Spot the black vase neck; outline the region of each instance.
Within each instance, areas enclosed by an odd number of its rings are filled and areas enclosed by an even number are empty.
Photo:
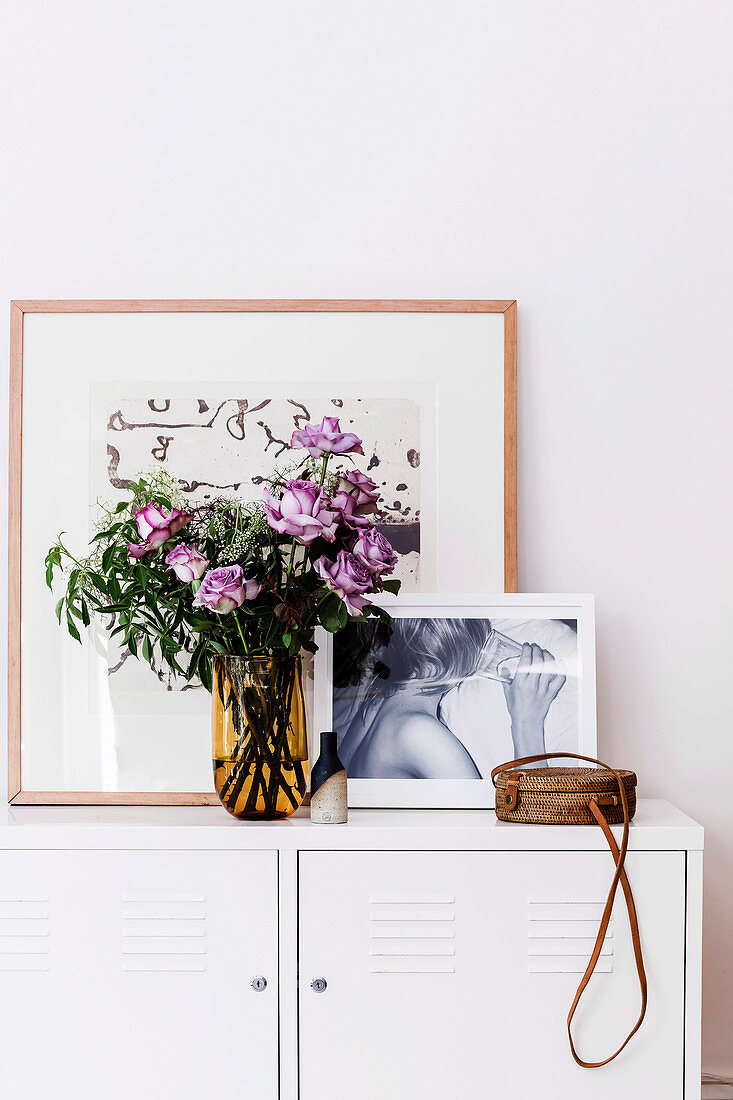
[[[313,767],[311,774],[311,792],[315,792],[325,781],[338,772],[345,770],[343,765],[339,758],[337,748],[337,733],[333,731],[325,731],[320,734],[320,755]]]
[[[320,733],[320,756],[329,758],[334,757],[338,760],[338,751],[337,746],[338,736],[335,731],[326,731]]]

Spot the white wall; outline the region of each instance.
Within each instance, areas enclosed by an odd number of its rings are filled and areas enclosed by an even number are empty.
[[[0,45],[2,136],[0,184],[0,303],[14,297],[516,297],[520,305],[520,570],[523,589],[597,592],[600,752],[607,759],[639,770],[642,794],[670,797],[707,826],[705,1065],[710,1072],[733,1072],[730,927],[733,848],[731,617],[731,371],[732,333],[731,122],[733,5],[727,0],[553,0],[376,0],[359,4],[345,0],[208,0],[65,1],[3,0]]]

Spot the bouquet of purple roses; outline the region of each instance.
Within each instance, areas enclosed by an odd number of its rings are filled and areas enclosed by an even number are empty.
[[[266,479],[263,500],[255,503],[226,498],[187,508],[179,482],[162,470],[128,483],[130,498],[114,506],[100,505],[100,520],[86,559],[75,558],[59,538],[46,557],[46,580],[52,588],[56,569],[63,571],[67,587],[55,607],[59,623],[64,617],[70,635],[81,642],[80,627],[88,627],[94,614],[131,654],[144,660],[159,674],[166,669],[191,681],[196,674],[210,691],[212,684],[210,658],[215,655],[257,656],[278,652],[292,656],[302,649],[314,650],[313,634],[318,624],[335,633],[351,620],[372,616],[389,623],[390,616],[368,598],[383,591],[398,592],[400,582],[390,578],[398,559],[391,545],[373,522],[380,498],[375,482],[355,468],[330,468],[334,456],[364,455],[360,439],[352,433],[341,431],[338,418],[324,417],[320,425],[308,425],[293,432],[290,448],[307,452],[295,470]]]

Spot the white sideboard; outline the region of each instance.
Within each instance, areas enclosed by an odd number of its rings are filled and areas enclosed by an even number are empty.
[[[490,811],[352,811],[347,826],[312,826],[305,810],[280,823],[239,824],[217,808],[10,808],[0,834],[0,1097],[126,1100],[277,1100],[445,1100],[460,1096],[612,1100],[622,1095],[648,1100],[700,1100],[702,828],[666,802],[641,800],[632,829],[627,867],[638,909],[649,985],[649,1009],[643,1028],[615,1062],[600,1070],[582,1070],[571,1060],[565,1030],[566,1013],[589,953],[612,872],[612,860],[599,829],[501,824]],[[623,900],[617,900],[603,955],[575,1019],[580,1053],[593,1060],[614,1050],[638,1014],[638,991]]]

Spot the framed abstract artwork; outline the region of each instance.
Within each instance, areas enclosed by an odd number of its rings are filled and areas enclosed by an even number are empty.
[[[566,751],[596,756],[594,603],[592,596],[539,595],[455,596],[413,594],[383,601],[394,619],[392,625],[353,622],[337,636],[322,636],[316,658],[316,716],[319,727],[337,731],[339,756],[349,775],[349,804],[353,806],[462,808],[493,807],[492,767],[524,755]]]
[[[197,503],[231,495],[253,500],[261,497],[263,472],[288,468],[292,430],[326,415],[357,422],[364,440],[364,470],[379,486],[384,502],[377,524],[399,552],[402,591],[514,591],[517,584],[516,504],[516,303],[509,301],[30,301],[11,304],[9,626],[9,800],[14,803],[213,804],[209,734],[210,699],[199,683],[184,684],[133,659],[98,631],[91,646],[78,646],[54,623],[54,599],[44,584],[44,556],[61,531],[68,549],[85,546],[93,532],[95,501],[119,502],[131,478],[162,468],[176,479],[185,498]]]

